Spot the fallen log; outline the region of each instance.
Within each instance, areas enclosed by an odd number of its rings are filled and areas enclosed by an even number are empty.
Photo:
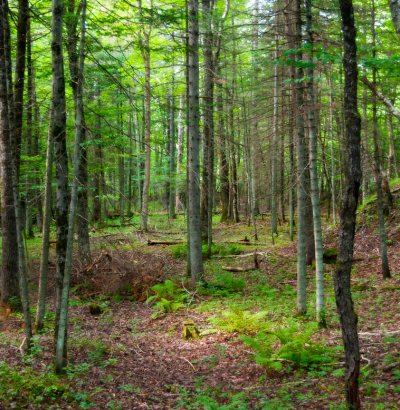
[[[169,241],[154,240],[148,239],[147,244],[148,245],[150,246],[155,245],[174,245],[186,243],[181,240],[182,239]]]
[[[214,256],[214,258],[241,258],[251,256],[258,255],[263,256],[267,256],[267,253],[265,252],[258,252],[254,253],[250,253],[241,255],[232,255],[218,256]]]
[[[242,240],[238,241],[224,241],[220,243],[231,244],[237,244],[244,245],[257,246],[261,245],[262,246],[271,246],[271,244],[269,243],[253,242]]]
[[[236,267],[226,266],[221,268],[222,269],[231,272],[246,272],[250,271],[257,270],[257,267],[252,267],[246,268]]]

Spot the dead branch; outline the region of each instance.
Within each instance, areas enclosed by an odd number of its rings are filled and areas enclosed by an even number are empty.
[[[148,239],[147,244],[148,245],[150,246],[155,245],[174,245],[186,243],[187,242],[182,242],[184,241],[180,239],[176,240],[168,241],[161,241]]]

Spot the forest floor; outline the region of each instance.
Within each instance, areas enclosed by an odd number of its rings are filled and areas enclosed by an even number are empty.
[[[325,280],[327,329],[315,328],[315,271],[309,266],[307,286],[308,312],[304,317],[294,318],[296,310],[296,244],[290,241],[286,223],[279,227],[279,235],[272,246],[269,219],[258,217],[259,246],[248,246],[225,243],[251,237],[252,231],[245,222],[232,225],[219,224],[217,215],[214,219],[214,256],[205,262],[206,280],[215,286],[192,289],[187,287],[185,245],[148,245],[148,240],[185,240],[186,222],[182,216],[170,221],[161,213],[150,215],[151,227],[149,234],[137,231],[134,226],[96,230],[91,233],[93,265],[84,267],[75,262],[71,289],[68,340],[68,367],[66,376],[54,376],[51,371],[55,292],[54,287],[55,269],[51,267],[45,332],[35,335],[35,349],[31,355],[22,355],[19,347],[25,337],[21,313],[0,316],[0,409],[207,409],[344,409],[344,359],[339,322],[335,306],[332,276],[334,265],[325,264]],[[360,383],[362,406],[367,409],[400,409],[400,357],[399,352],[400,324],[400,214],[396,209],[387,219],[388,248],[392,279],[381,280],[379,235],[373,205],[366,205],[359,212],[352,283],[353,299],[359,320],[360,348],[362,357]],[[27,240],[32,301],[36,299],[41,239]],[[337,227],[324,224],[324,248],[337,247]],[[185,341],[182,337],[183,322],[193,321],[202,337]],[[261,252],[259,268],[245,272],[227,272],[221,267],[253,267],[253,252]],[[169,294],[165,301],[158,299],[145,303],[155,282],[160,296]],[[98,314],[90,314],[90,307],[96,303],[102,311]],[[250,256],[237,258],[223,258],[233,253]],[[54,250],[52,245],[51,258],[54,267]],[[174,283],[166,286],[166,278]],[[36,308],[32,302],[32,317]]]

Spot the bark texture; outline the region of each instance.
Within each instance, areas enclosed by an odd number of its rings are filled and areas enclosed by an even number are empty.
[[[345,75],[344,92],[344,108],[346,128],[346,153],[345,186],[343,201],[340,211],[339,244],[338,265],[334,274],[334,287],[337,307],[341,325],[346,359],[346,370],[345,379],[346,399],[348,407],[354,409],[360,409],[359,386],[358,382],[360,366],[360,359],[357,329],[357,316],[354,311],[350,287],[351,269],[352,265],[356,215],[361,177],[360,154],[360,146],[361,120],[357,106],[357,82],[358,78],[357,57],[356,34],[353,5],[351,0],[340,0],[344,48],[343,66]]]
[[[8,15],[8,2],[3,0],[0,10],[0,34],[4,32],[4,35],[0,35],[0,156],[1,200],[2,253],[1,300],[1,304],[11,304],[12,307],[17,307],[20,303],[19,277],[18,270],[18,253],[16,223],[14,207],[12,169],[12,133],[10,121],[11,114],[9,113],[10,103],[8,96],[10,83],[7,78],[6,66],[7,57],[6,44],[9,37],[9,27],[7,23]]]

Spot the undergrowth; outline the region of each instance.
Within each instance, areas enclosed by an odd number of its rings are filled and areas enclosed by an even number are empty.
[[[149,303],[153,301],[157,301],[153,307],[157,311],[151,315],[151,318],[154,319],[163,314],[176,311],[186,306],[185,302],[187,302],[189,295],[182,289],[177,288],[175,284],[171,280],[167,280],[162,284],[158,284],[150,288],[155,294],[147,299],[146,303]]]
[[[243,247],[239,244],[223,244],[213,243],[211,247],[211,254],[214,255],[218,254],[219,256],[234,255],[238,255],[243,251]],[[187,244],[180,244],[172,247],[172,255],[177,258],[187,258]],[[202,245],[202,251],[203,257],[207,257],[207,245]]]

